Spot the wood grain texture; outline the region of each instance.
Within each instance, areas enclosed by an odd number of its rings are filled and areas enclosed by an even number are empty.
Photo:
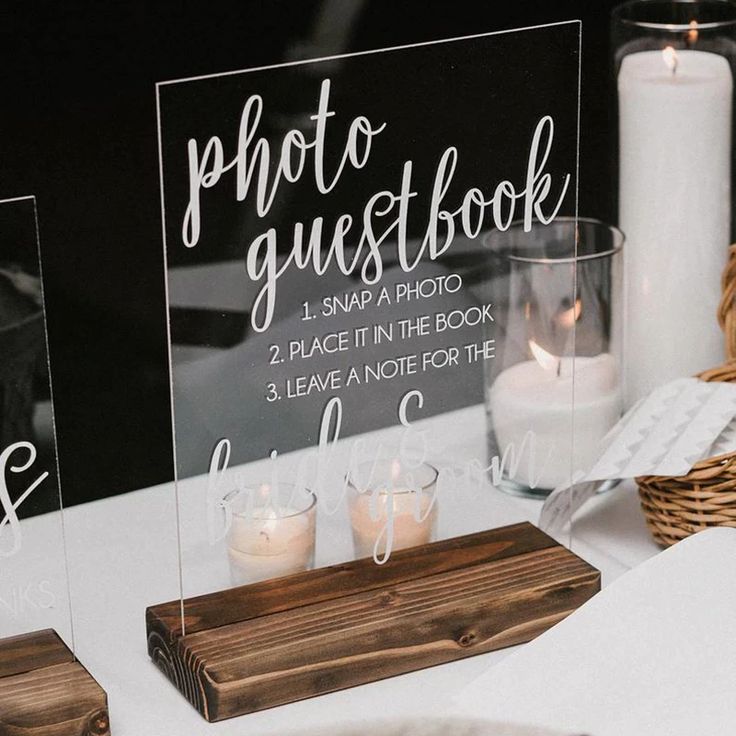
[[[492,559],[500,559],[555,546],[555,541],[530,524],[524,523],[393,552],[387,564],[378,566],[369,558],[304,572],[287,577],[234,588],[186,600],[184,608],[185,630],[189,634],[290,609],[297,605],[306,605],[402,582],[421,576],[450,571]],[[147,627],[174,640],[182,634],[181,602],[177,600],[147,608]]]
[[[10,637],[0,640],[0,678],[58,664],[73,662],[73,655],[55,631],[51,629]]]
[[[182,637],[177,602],[148,609],[149,653],[158,666],[208,721],[219,720],[528,641],[572,612],[600,589],[600,573],[530,524],[521,524],[398,552],[386,566],[376,566],[371,559],[358,561],[185,601],[186,634]]]
[[[109,736],[110,732],[106,695],[102,689],[72,654],[57,634],[50,629],[0,640],[0,736]]]

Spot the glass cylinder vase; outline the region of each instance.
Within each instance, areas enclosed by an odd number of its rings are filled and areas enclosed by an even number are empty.
[[[491,251],[501,255],[508,282],[504,338],[496,341],[496,359],[486,362],[486,408],[490,458],[501,458],[504,472],[500,488],[521,495],[545,496],[554,488],[570,480],[574,472],[588,470],[600,453],[601,441],[621,416],[621,385],[622,361],[621,314],[623,234],[617,229],[593,219],[559,217],[550,225],[534,225],[526,232],[522,223],[514,224],[506,231],[492,231],[485,241]]]
[[[736,6],[724,0],[681,1],[635,0],[615,8],[612,22],[613,66],[618,114],[618,181],[619,225],[627,237],[625,277],[627,369],[625,379],[625,403],[627,408],[668,380],[691,375],[722,362],[724,358],[723,338],[716,317],[720,294],[720,278],[733,237],[732,220],[735,188],[733,184],[733,82],[736,69]]]

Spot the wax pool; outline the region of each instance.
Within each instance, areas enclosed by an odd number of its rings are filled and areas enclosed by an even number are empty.
[[[312,512],[300,512],[288,506],[255,508],[247,515],[234,514],[227,539],[228,553],[233,583],[237,585],[288,575],[310,569],[314,563],[315,533],[314,516]]]
[[[573,386],[571,357],[560,360],[560,372],[542,366],[535,360],[521,362],[500,373],[489,391],[489,408],[500,454],[512,445],[516,454],[523,448],[515,473],[511,479],[525,486],[543,489],[551,489],[568,480],[572,470],[586,470],[597,458],[603,438],[621,415],[621,394],[616,361],[610,354],[604,353],[594,357],[576,357],[575,362],[575,420],[574,443],[572,434]],[[527,436],[529,432],[533,433],[533,444]]]

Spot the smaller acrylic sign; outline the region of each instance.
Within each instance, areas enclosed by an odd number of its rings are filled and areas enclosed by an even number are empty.
[[[30,196],[0,201],[0,639],[52,628],[73,649],[73,634],[53,417],[35,198]]]

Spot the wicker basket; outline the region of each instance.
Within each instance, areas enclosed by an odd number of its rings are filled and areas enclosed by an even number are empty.
[[[697,463],[687,475],[679,477],[661,476],[642,476],[637,478],[641,503],[648,527],[656,542],[662,546],[667,547],[705,528],[715,526],[727,526],[736,527],[736,451]],[[700,374],[701,380],[736,382],[736,245],[730,247],[728,265],[723,274],[723,295],[719,311],[719,321],[724,330],[729,361],[723,365]]]

